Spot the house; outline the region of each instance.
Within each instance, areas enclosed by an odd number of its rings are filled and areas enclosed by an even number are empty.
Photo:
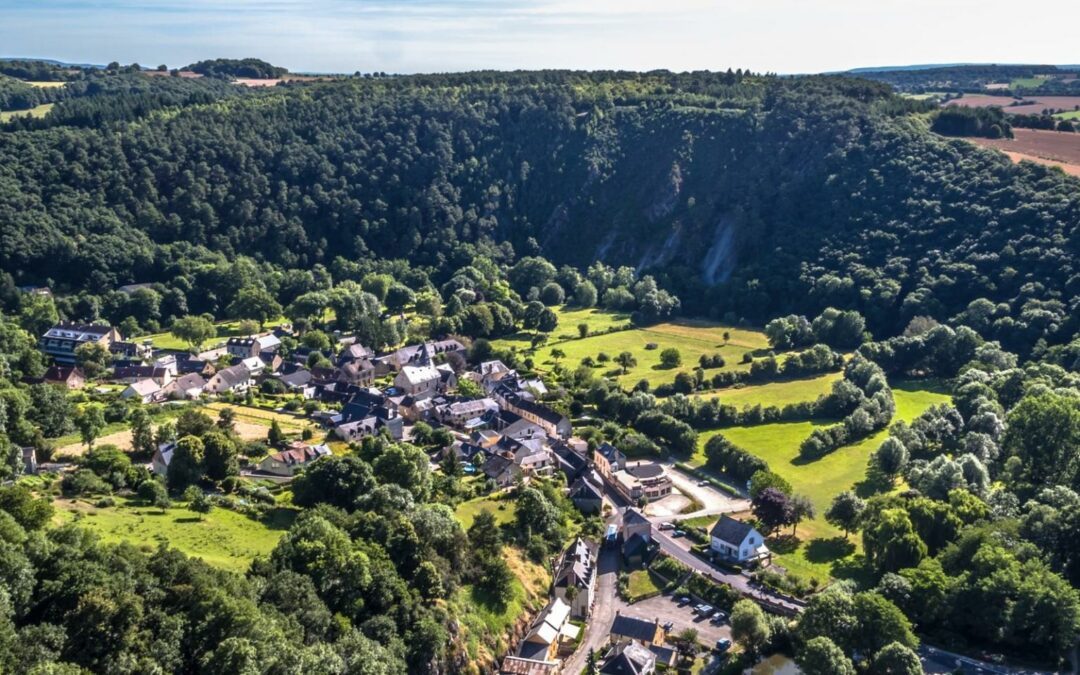
[[[517,657],[532,661],[551,662],[556,660],[560,645],[563,640],[574,641],[580,629],[568,621],[570,614],[570,606],[558,598],[553,598],[537,617],[518,647]]]
[[[345,347],[340,353],[338,357],[338,365],[341,366],[354,361],[366,360],[370,363],[375,357],[375,352],[371,349],[358,343],[354,343]],[[374,370],[374,363],[372,367]]]
[[[257,356],[264,351],[275,351],[280,348],[281,343],[279,338],[272,334],[228,338],[226,345],[227,353],[236,358],[244,359]]]
[[[580,477],[571,485],[568,495],[570,499],[581,512],[587,514],[595,514],[601,512],[603,505],[603,496],[601,491],[598,487],[585,477]]]
[[[543,428],[548,435],[564,439],[569,438],[572,432],[572,425],[566,416],[542,404],[529,400],[517,393],[507,393],[503,390],[497,388],[493,393],[493,397],[505,408],[525,419]]]
[[[564,474],[567,480],[571,484],[583,475],[588,468],[588,460],[586,455],[580,452],[570,443],[560,440],[553,444],[552,448],[558,467]]]
[[[141,343],[126,341],[114,341],[109,346],[109,352],[115,356],[130,359],[142,360],[150,357],[153,351],[153,347],[152,342],[147,340]]]
[[[269,455],[257,464],[259,471],[279,476],[293,476],[299,470],[307,466],[321,457],[328,456],[332,454],[329,448],[324,445],[311,445],[301,442],[294,442],[285,450]]]
[[[180,376],[164,387],[162,393],[174,399],[186,399],[190,400],[197,399],[202,393],[207,384],[206,379],[198,373],[187,373]]]
[[[176,371],[175,363],[171,368],[152,365],[118,365],[114,370],[111,380],[121,383],[132,383],[146,379],[152,380],[162,387],[167,385],[175,378]]]
[[[673,487],[673,483],[662,466],[654,462],[642,462],[638,461],[623,470],[617,471],[610,477],[610,481],[619,493],[628,501],[632,503],[637,503],[642,500],[653,501],[671,494]]]
[[[39,349],[58,363],[66,365],[74,365],[76,361],[75,356],[76,349],[83,344],[94,343],[100,344],[108,349],[112,343],[120,341],[122,337],[117,329],[109,326],[61,322],[48,330],[39,340]]]
[[[649,558],[652,539],[652,524],[638,509],[628,508],[624,514],[621,534],[623,542],[622,547],[622,556],[628,566],[635,567],[642,565]]]
[[[725,513],[710,531],[710,547],[714,556],[722,559],[739,563],[743,563],[762,559],[770,556],[769,550],[765,544],[764,537],[751,524],[732,518]]]
[[[613,476],[617,472],[625,469],[626,461],[625,455],[615,447],[605,442],[595,449],[593,456],[593,463],[600,475],[609,480],[613,480]]]
[[[227,392],[243,393],[252,386],[251,372],[242,364],[225,368],[217,372],[209,381],[204,390],[212,394],[219,394]]]
[[[163,397],[161,387],[158,383],[151,379],[143,379],[131,384],[121,392],[120,396],[125,399],[132,398],[136,398],[145,404],[150,403]]]
[[[159,444],[152,457],[151,464],[151,470],[157,475],[162,476],[166,476],[177,444],[173,440],[165,443]]]
[[[394,386],[406,393],[416,397],[432,395],[438,391],[442,378],[442,374],[435,366],[427,365],[419,366],[403,366],[394,379]]]
[[[603,675],[651,675],[656,672],[657,656],[647,648],[633,641],[615,647],[612,653],[600,664],[599,673]]]
[[[578,618],[588,618],[594,599],[597,579],[596,564],[596,557],[591,546],[578,537],[564,553],[555,569],[553,584],[553,595],[570,605],[571,616]]]
[[[241,359],[240,364],[246,368],[252,377],[254,377],[266,370],[267,365],[258,355]]]
[[[494,481],[499,488],[506,488],[512,486],[518,477],[522,475],[522,470],[512,459],[499,455],[493,455],[483,464],[482,471],[486,477]]]
[[[465,426],[468,421],[479,418],[489,411],[495,411],[499,409],[498,405],[491,397],[471,400],[460,400],[440,406],[436,409],[436,413],[442,423],[461,428]]]
[[[312,381],[313,377],[311,371],[302,368],[294,371],[288,374],[279,376],[277,379],[285,386],[286,390],[292,393],[299,393],[306,399],[310,399],[314,397],[315,393],[315,387]]]
[[[81,368],[74,366],[69,366],[53,365],[44,374],[43,381],[50,384],[59,385],[71,390],[80,389],[85,385],[85,376]]]
[[[369,387],[374,384],[375,376],[375,365],[367,358],[349,361],[339,366],[335,373],[334,379],[338,381],[361,387]]]
[[[464,355],[466,350],[464,346],[459,341],[451,339],[424,343],[420,345],[407,346],[376,359],[375,363],[382,373],[400,371],[405,365],[431,365],[437,356],[446,356],[451,354]]]
[[[659,618],[649,621],[621,614],[618,609],[609,633],[613,644],[625,644],[631,642],[635,642],[647,648],[663,645],[666,639],[666,632],[660,624]]]
[[[470,374],[471,378],[486,391],[490,392],[503,379],[516,377],[516,372],[508,367],[500,360],[481,362],[475,373]]]

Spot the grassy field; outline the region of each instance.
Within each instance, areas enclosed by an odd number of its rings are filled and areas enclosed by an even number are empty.
[[[627,602],[632,603],[636,601],[660,592],[661,588],[657,584],[652,575],[648,570],[635,570],[629,573],[627,592]]]
[[[777,382],[733,388],[729,388],[701,395],[705,398],[718,398],[724,403],[741,408],[747,405],[760,404],[764,407],[773,406],[781,407],[798,402],[815,400],[820,396],[829,393],[834,382],[842,378],[842,373],[836,372],[810,378]]]
[[[615,327],[630,326],[629,314],[610,312],[595,308],[580,309],[563,306],[554,309],[558,319],[558,326],[548,336],[549,344],[579,338],[578,325],[584,323],[588,325],[588,330],[590,334],[603,332]],[[531,345],[532,332],[524,331],[493,341],[493,346],[500,349],[514,348],[520,351],[528,350]]]
[[[1074,110],[1055,114],[1054,117],[1061,119],[1076,120],[1080,120],[1080,111]]]
[[[465,529],[469,528],[478,514],[482,511],[490,511],[494,516],[498,525],[508,524],[514,521],[516,513],[515,501],[504,499],[497,499],[489,496],[474,499],[460,503],[455,511],[455,515]]]
[[[269,428],[272,422],[276,420],[285,432],[300,432],[307,427],[315,428],[317,425],[305,419],[288,414],[249,406],[220,402],[208,403],[203,411],[214,419],[223,408],[230,408],[234,411],[236,419],[239,423],[246,423],[258,425]]]
[[[1012,80],[1010,84],[1011,88],[1035,88],[1039,86],[1048,79],[1044,76],[1034,76],[1036,77],[1018,78]]]
[[[515,576],[511,600],[500,606],[472,585],[467,584],[460,587],[449,600],[450,610],[462,626],[462,634],[470,659],[475,662],[486,661],[496,657],[501,658],[508,648],[506,637],[514,623],[541,607],[545,601],[551,578],[544,566],[530,562],[516,548],[504,547],[504,555]]]
[[[56,508],[55,523],[62,524],[73,521],[97,533],[107,542],[126,542],[152,552],[162,542],[218,568],[241,573],[245,571],[256,556],[269,554],[293,519],[294,511],[282,509],[272,527],[226,509],[216,508],[202,518],[178,504],[162,513],[160,509],[142,506],[139,502],[122,500],[116,506],[99,509],[87,501],[58,499],[53,503]]]
[[[186,351],[190,347],[187,343],[167,332],[136,337],[137,341],[151,340],[155,348],[179,351]],[[240,335],[240,320],[233,321],[223,321],[215,323],[217,330],[217,337],[210,340],[202,345],[205,350],[224,344],[227,338]],[[263,327],[264,331],[271,329],[286,322],[285,317],[267,322]]]
[[[769,347],[764,334],[756,331],[735,328],[707,321],[682,319],[671,322],[578,339],[567,339],[561,342],[545,344],[537,350],[534,359],[540,371],[551,367],[555,362],[551,355],[552,350],[558,348],[567,355],[560,362],[574,367],[587,356],[596,359],[601,352],[613,359],[621,352],[630,351],[638,362],[625,373],[612,361],[599,365],[596,371],[617,379],[624,386],[632,385],[642,379],[648,380],[651,386],[672,382],[679,371],[691,372],[697,365],[699,357],[704,354],[722,354],[727,362],[726,369],[746,370],[749,365],[738,363],[744,353]],[[574,316],[588,316],[596,326],[617,325],[624,320],[621,316],[595,310],[581,312],[563,312],[560,316],[560,326],[554,331],[555,336],[576,335]],[[660,366],[660,352],[669,347],[679,349],[682,359],[682,366],[670,369]],[[520,350],[528,347],[528,341],[518,338],[493,342],[497,348],[515,347]],[[645,349],[648,344],[656,344],[656,349]],[[725,343],[723,336],[726,331],[730,339]],[[716,372],[713,368],[706,373]]]
[[[9,111],[0,111],[0,122],[5,122],[16,117],[44,117],[54,107],[55,103],[47,103],[29,109]]]
[[[35,87],[42,88],[58,88],[66,86],[67,82],[45,81],[27,81],[25,83]]]
[[[791,550],[776,555],[777,562],[792,571],[824,581],[828,578],[838,553],[848,554],[855,550],[854,546],[846,549],[838,539],[843,533],[824,521],[823,514],[837,493],[855,487],[865,479],[868,457],[888,435],[886,429],[858,443],[843,447],[815,461],[805,462],[798,457],[798,446],[816,427],[831,424],[828,420],[774,423],[748,427],[736,427],[702,433],[699,438],[699,450],[690,463],[704,465],[703,447],[709,438],[720,432],[736,445],[766,460],[772,470],[790,482],[795,492],[807,496],[817,509],[817,518],[800,525],[796,534],[803,544],[791,546]],[[911,421],[933,404],[948,402],[948,397],[936,383],[899,382],[892,384],[897,410],[895,420]]]

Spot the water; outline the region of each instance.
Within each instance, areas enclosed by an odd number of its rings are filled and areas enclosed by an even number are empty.
[[[752,675],[801,675],[801,672],[793,660],[784,655],[776,654],[762,660],[750,671]]]

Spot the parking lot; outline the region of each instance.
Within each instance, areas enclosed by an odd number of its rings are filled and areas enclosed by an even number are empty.
[[[680,605],[676,598],[669,595],[661,595],[626,606],[621,610],[623,614],[650,621],[658,618],[662,625],[669,622],[673,624],[668,634],[675,634],[687,628],[693,628],[698,631],[700,643],[710,648],[719,639],[724,638],[731,639],[730,627],[726,622],[719,625],[711,623],[708,619],[703,619],[693,614],[694,601],[687,605]]]

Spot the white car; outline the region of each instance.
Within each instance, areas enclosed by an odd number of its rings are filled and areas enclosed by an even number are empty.
[[[667,530],[671,530],[675,528],[674,524],[670,522],[663,522],[659,524],[658,529],[662,531]]]

